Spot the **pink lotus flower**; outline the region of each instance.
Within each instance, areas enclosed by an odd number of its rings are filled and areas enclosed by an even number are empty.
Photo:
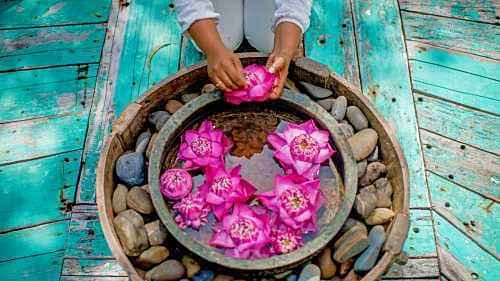
[[[161,193],[167,198],[173,200],[178,200],[184,198],[187,194],[191,192],[192,186],[192,178],[190,174],[186,170],[182,169],[169,169],[164,172],[160,179],[160,185]]]
[[[232,214],[226,215],[223,219],[220,228],[214,234],[212,238],[209,242],[210,245],[226,249],[226,254],[236,258],[246,259],[251,258],[261,258],[266,256],[264,249],[269,240],[270,229],[267,216],[264,214],[260,214],[254,211],[244,204],[239,203],[234,206]]]
[[[204,184],[200,187],[200,191],[204,198],[206,198],[207,203],[212,206],[212,209],[217,219],[221,220],[235,203],[239,202],[244,203],[252,196],[256,189],[249,183],[243,179],[242,179],[240,174],[241,166],[236,166],[228,173],[221,164],[218,166],[211,166],[204,170],[206,179]]]
[[[174,204],[173,208],[177,213],[175,220],[180,228],[185,228],[189,226],[195,229],[199,229],[199,227],[207,222],[207,217],[210,211],[209,206],[205,202],[204,198],[201,197],[199,193],[194,194],[190,194],[182,199],[182,200]]]
[[[225,99],[229,103],[238,105],[244,102],[255,101],[260,102],[264,101],[268,99],[277,77],[276,75],[269,72],[265,66],[253,64],[244,68],[246,83],[247,81],[247,86],[243,89],[236,90],[224,93]]]
[[[276,229],[272,230],[270,239],[271,241],[271,247],[272,254],[284,254],[289,253],[302,246],[303,242],[300,230],[295,230],[283,225],[282,225]]]
[[[295,230],[301,230],[305,233],[310,232],[316,232],[317,211],[321,206],[323,199],[320,189],[320,180],[304,181],[297,181],[298,177],[293,175],[291,176],[277,176],[276,178],[276,185],[274,190],[261,194],[257,197],[266,207],[278,216],[280,221]]]
[[[329,143],[329,132],[317,129],[314,121],[310,120],[301,124],[288,123],[282,133],[275,133],[269,134],[267,138],[269,142],[275,150],[274,155],[280,162],[287,174],[296,174],[307,179],[316,179],[319,175],[319,170],[321,163],[325,161],[331,157],[335,151],[332,148]]]
[[[229,152],[232,146],[231,142],[220,129],[215,129],[210,121],[204,120],[197,130],[187,130],[183,136],[183,141],[180,146],[178,158],[185,160],[184,168],[189,169],[196,169],[201,167],[205,167],[209,165],[216,165],[222,162],[225,154]]]

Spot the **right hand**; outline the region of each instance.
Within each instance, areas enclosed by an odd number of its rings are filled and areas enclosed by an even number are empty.
[[[241,89],[246,87],[246,80],[245,80],[243,68],[238,55],[234,54],[233,52],[222,46],[211,53],[207,53],[208,70],[208,74],[214,85],[223,91],[228,91]]]

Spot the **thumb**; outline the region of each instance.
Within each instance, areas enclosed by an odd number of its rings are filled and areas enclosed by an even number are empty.
[[[272,64],[269,68],[269,72],[274,73],[278,72],[281,68],[282,69],[285,63],[285,59],[282,57],[276,57]]]

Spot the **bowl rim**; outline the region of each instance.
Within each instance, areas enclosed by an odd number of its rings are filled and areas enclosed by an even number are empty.
[[[274,270],[297,265],[311,258],[325,247],[335,236],[340,230],[352,208],[357,189],[357,167],[350,147],[345,137],[338,127],[338,122],[323,108],[304,94],[297,94],[285,90],[279,100],[298,108],[302,113],[320,118],[314,120],[330,132],[332,138],[343,161],[343,172],[341,176],[344,186],[344,192],[340,201],[338,210],[331,222],[323,228],[322,232],[304,246],[290,253],[261,259],[236,259],[215,251],[209,246],[193,240],[180,229],[175,222],[161,193],[159,180],[162,168],[162,160],[165,148],[165,141],[198,110],[214,103],[221,102],[223,96],[218,92],[202,95],[186,104],[172,115],[160,131],[151,151],[148,173],[151,195],[156,212],[168,231],[178,242],[192,253],[207,261],[229,269],[247,271]]]

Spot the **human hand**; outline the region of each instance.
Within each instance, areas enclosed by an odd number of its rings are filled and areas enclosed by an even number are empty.
[[[269,57],[266,66],[270,72],[276,74],[278,78],[276,80],[271,92],[270,97],[271,99],[275,99],[279,98],[281,94],[287,79],[289,66],[290,65],[291,57],[287,55],[282,54],[273,52]]]
[[[228,91],[240,89],[246,87],[246,81],[245,79],[242,65],[238,56],[224,47],[222,47],[207,54],[208,74],[213,83],[220,89],[227,92]]]

